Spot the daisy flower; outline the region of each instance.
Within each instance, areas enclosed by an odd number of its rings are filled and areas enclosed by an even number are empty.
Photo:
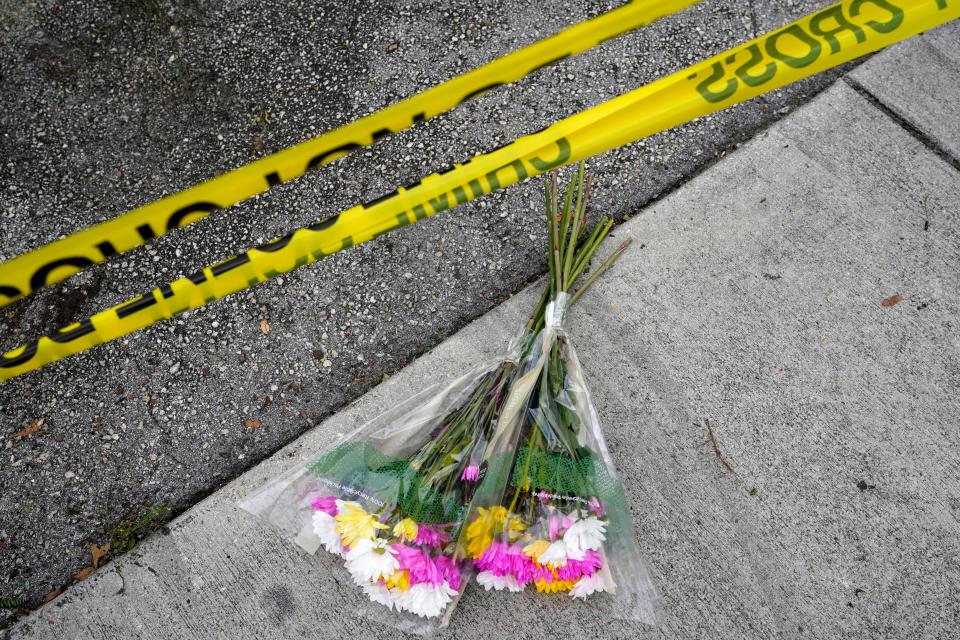
[[[325,549],[329,552],[338,555],[343,555],[344,551],[341,541],[340,535],[337,529],[337,523],[334,517],[323,510],[318,510],[313,513],[312,520],[313,532],[320,540]]]
[[[540,555],[537,561],[542,565],[554,567],[563,567],[567,562],[568,557],[567,550],[567,546],[564,541],[559,540],[550,544]]]
[[[346,567],[358,583],[389,578],[399,567],[399,562],[395,556],[395,553],[386,540],[380,539],[359,539],[346,554]]]
[[[385,606],[392,611],[395,608],[399,609],[398,598],[383,582],[368,582],[361,585],[364,592],[371,601]]]
[[[584,519],[575,521],[566,531],[563,536],[568,552],[572,556],[578,556],[581,560],[585,551],[599,549],[606,538],[605,533],[606,523],[592,515]]]
[[[600,572],[597,572],[592,575],[582,577],[575,583],[571,589],[570,596],[574,598],[586,599],[586,597],[595,593],[606,591],[605,584]]]
[[[510,574],[499,576],[489,571],[481,571],[476,578],[477,582],[487,590],[506,590],[512,592],[520,592],[522,587],[514,576]]]
[[[407,611],[421,617],[437,617],[441,614],[457,592],[445,583],[435,587],[425,583],[411,586],[407,591],[397,594],[396,598],[399,605]]]

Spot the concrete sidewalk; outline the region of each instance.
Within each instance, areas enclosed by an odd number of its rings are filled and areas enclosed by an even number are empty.
[[[632,234],[639,242],[572,314],[570,328],[636,520],[637,534],[663,597],[664,616],[659,628],[642,630],[589,616],[589,609],[531,595],[490,594],[470,585],[445,638],[637,637],[688,638],[944,638],[954,636],[960,615],[960,433],[956,416],[960,414],[960,161],[960,26],[953,24],[882,53],[699,177],[618,228],[615,241]],[[536,294],[528,289],[470,325],[341,412],[179,517],[164,535],[155,536],[10,629],[9,638],[281,638],[396,637],[395,633],[348,615],[359,592],[328,557],[309,558],[234,506],[237,499],[270,477],[323,449],[334,436],[361,424],[427,383],[453,375],[501,350]],[[704,440],[709,418],[729,473]]]

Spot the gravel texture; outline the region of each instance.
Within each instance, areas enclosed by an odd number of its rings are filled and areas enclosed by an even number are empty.
[[[291,440],[538,276],[544,269],[539,182],[530,182],[469,204],[167,322],[4,384],[0,389],[0,594],[32,608],[90,562],[90,544],[106,542],[116,524],[160,506],[177,513]],[[0,0],[0,259],[5,259],[367,113],[616,4],[551,0],[533,4],[505,1],[315,3],[308,0],[210,3],[119,0],[104,4]],[[707,0],[696,8],[539,72],[338,162],[1,310],[3,351],[315,219],[372,197],[690,64],[829,3]],[[624,217],[656,199],[820,90],[836,75],[831,73],[595,159],[594,211]],[[42,418],[41,429],[19,437],[17,433]]]

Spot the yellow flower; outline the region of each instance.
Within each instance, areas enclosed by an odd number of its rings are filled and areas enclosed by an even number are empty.
[[[524,523],[518,518],[509,513],[506,508],[498,505],[489,508],[479,507],[477,516],[468,526],[466,531],[467,541],[467,553],[475,559],[481,557],[484,552],[492,543],[495,536],[506,532],[511,541],[517,538],[525,528]]]
[[[525,523],[518,517],[511,515],[507,520],[507,524],[506,528],[509,539],[512,542],[520,538],[526,527]]]
[[[410,588],[409,577],[409,572],[406,570],[399,570],[401,571],[396,571],[387,579],[386,584],[387,588],[396,589],[400,591],[406,591]]]
[[[403,541],[412,541],[416,539],[418,534],[418,526],[415,521],[408,517],[398,522],[393,529],[393,536]]]
[[[559,580],[554,577],[553,581],[548,583],[543,580],[539,580],[535,581],[535,587],[538,592],[550,593],[554,593],[571,590],[573,586],[573,580]]]
[[[373,539],[376,535],[376,529],[386,529],[387,525],[378,522],[375,516],[369,514],[360,506],[344,502],[335,518],[337,522],[336,529],[341,535],[343,544],[352,547],[361,539]]]
[[[546,550],[550,546],[550,542],[543,540],[537,540],[523,547],[523,553],[536,561]]]

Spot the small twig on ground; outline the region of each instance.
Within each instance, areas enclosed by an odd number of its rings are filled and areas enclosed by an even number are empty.
[[[718,459],[730,473],[735,473],[733,468],[723,456],[720,450],[712,428],[707,418],[704,418],[704,423],[707,429],[708,435],[704,444],[711,444]]]

